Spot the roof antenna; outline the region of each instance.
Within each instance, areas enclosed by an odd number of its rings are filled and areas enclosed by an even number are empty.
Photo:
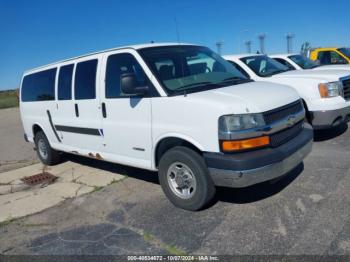
[[[177,18],[175,17],[174,19],[176,28],[177,41],[180,45],[180,35],[178,25]]]

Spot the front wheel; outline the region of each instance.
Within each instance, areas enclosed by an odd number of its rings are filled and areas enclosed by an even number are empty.
[[[216,190],[203,158],[198,153],[191,149],[184,147],[178,146],[166,152],[163,156],[160,161],[158,174],[160,183],[165,194],[172,203],[176,206],[188,210],[195,211],[204,207],[213,199]]]

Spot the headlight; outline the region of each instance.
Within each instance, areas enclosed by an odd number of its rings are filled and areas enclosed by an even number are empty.
[[[343,84],[339,81],[334,82],[324,83],[319,84],[319,92],[321,97],[323,98],[327,98],[339,96],[341,95],[342,85]]]
[[[236,131],[249,129],[259,127],[265,126],[265,122],[262,114],[242,114],[240,115],[231,115],[221,116],[219,119],[219,131],[222,132],[227,133]]]

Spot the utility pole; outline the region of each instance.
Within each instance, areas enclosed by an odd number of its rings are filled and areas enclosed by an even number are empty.
[[[220,56],[222,53],[222,47],[224,43],[223,41],[219,41],[217,42],[216,43],[217,48],[217,52]]]
[[[260,44],[260,53],[265,54],[265,41],[266,35],[267,34],[263,33],[258,36]]]
[[[246,48],[247,53],[250,54],[251,53],[251,49],[252,41],[249,40],[245,42]]]
[[[286,35],[287,45],[287,53],[292,53],[293,51],[292,41],[295,35],[291,33],[289,33]]]

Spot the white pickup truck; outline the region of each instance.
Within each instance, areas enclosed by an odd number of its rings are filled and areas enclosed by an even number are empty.
[[[350,76],[349,71],[339,70],[292,70],[271,58],[265,55],[253,55],[233,55],[225,57],[234,67],[242,72],[248,78],[259,81],[265,81],[288,85],[294,88],[302,98],[307,112],[307,117],[309,121],[313,125],[314,129],[323,129],[339,125],[350,120]]]
[[[284,65],[293,70],[306,70],[310,69],[315,70],[348,70],[350,74],[350,64],[342,64],[324,65],[320,65],[316,62],[303,55],[299,54],[275,54],[273,55],[269,55],[269,58],[270,57]]]
[[[300,98],[293,88],[279,84],[255,82],[246,78],[219,55],[205,47],[187,44],[147,44],[112,49],[65,60],[25,72],[21,83],[20,94],[20,109],[26,140],[35,143],[40,161],[51,166],[59,161],[61,151],[158,172],[160,183],[166,195],[175,206],[190,210],[197,210],[208,204],[215,194],[215,185],[229,187],[245,187],[282,176],[300,164],[312,148],[313,135],[312,128],[304,122],[305,111]]]

